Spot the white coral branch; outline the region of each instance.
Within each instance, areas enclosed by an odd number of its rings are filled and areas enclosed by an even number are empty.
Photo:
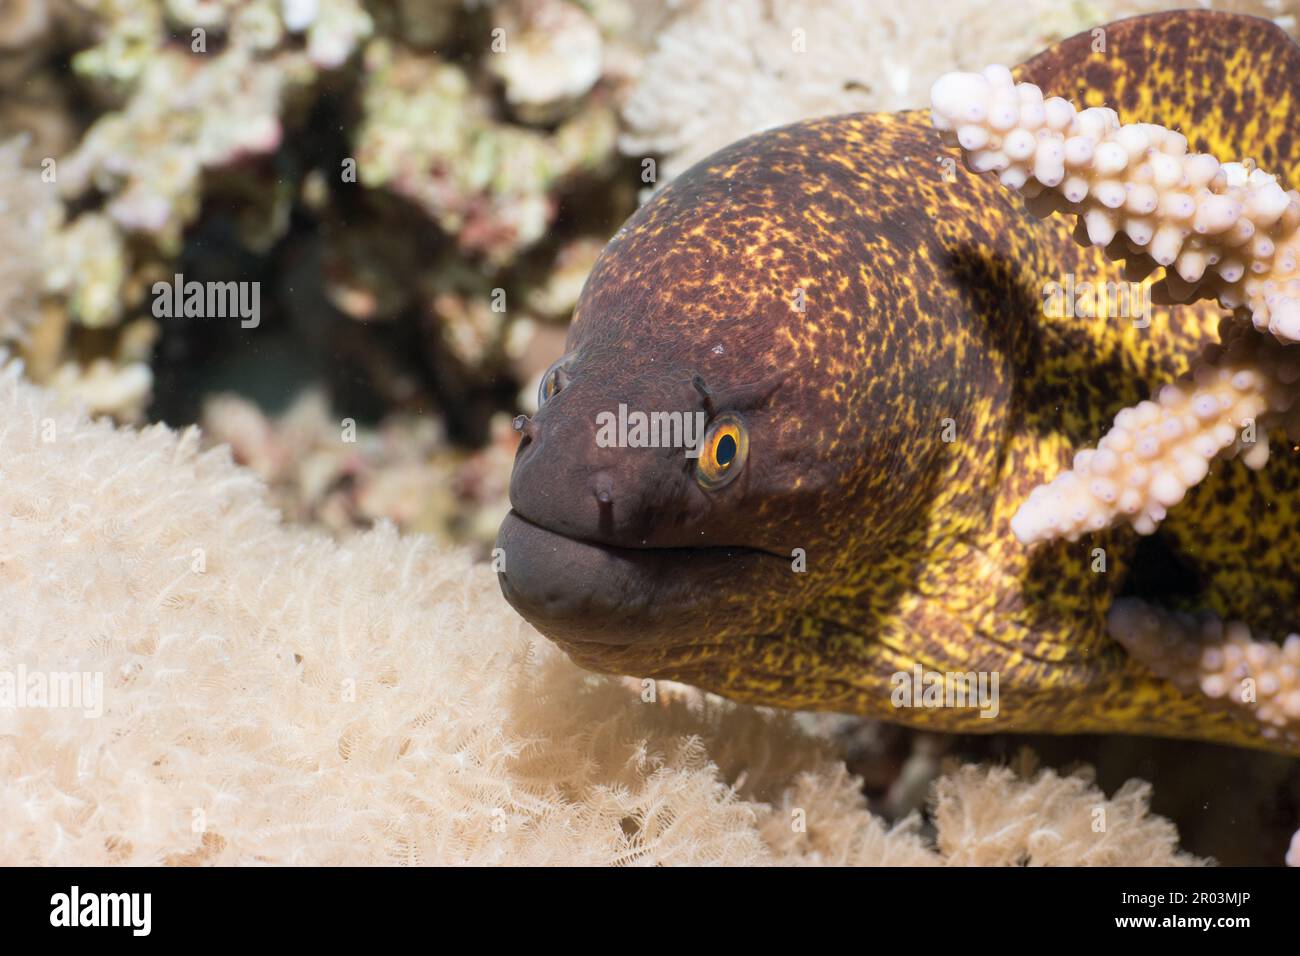
[[[1226,343],[1209,346],[1187,374],[1159,389],[1154,399],[1117,413],[1112,427],[1095,448],[1077,452],[1071,469],[1033,490],[1012,518],[1011,530],[1023,544],[1063,538],[1074,541],[1083,533],[1102,530],[1127,519],[1139,533],[1150,534],[1191,487],[1204,478],[1213,458],[1240,456],[1248,468],[1261,469],[1269,460],[1268,430],[1281,426],[1293,437],[1300,437],[1300,423],[1295,414],[1296,382],[1300,380],[1300,354],[1254,334],[1239,334],[1232,319],[1220,326]]]
[[[1284,190],[1273,175],[1203,154],[1189,154],[1186,136],[1155,124],[1121,124],[1114,109],[1091,108],[1080,111],[1062,97],[1045,98],[1036,84],[1016,83],[1006,67],[990,66],[981,73],[947,73],[932,86],[932,121],[949,145],[959,145],[968,167],[976,172],[997,172],[1002,183],[1026,196],[1028,208],[1040,217],[1063,211],[1077,215],[1076,238],[1105,248],[1111,257],[1146,256],[1170,270],[1165,283],[1181,302],[1215,294],[1223,307],[1247,309],[1257,329],[1270,331],[1280,344],[1300,342],[1300,192]],[[1139,533],[1151,534],[1173,506],[1207,474],[1210,459],[1242,453],[1247,466],[1261,468],[1269,455],[1265,431],[1289,415],[1298,365],[1278,347],[1266,348],[1239,340],[1226,351],[1207,352],[1179,382],[1163,387],[1154,400],[1121,411],[1097,448],[1078,452],[1071,469],[1033,491],[1012,519],[1012,532],[1025,544],[1099,531],[1127,518]],[[1250,449],[1240,431],[1253,425],[1259,430]]]
[[[1187,690],[1195,690],[1230,707],[1249,720],[1260,723],[1262,736],[1274,740],[1300,741],[1300,634],[1289,635],[1282,644],[1255,638],[1246,624],[1237,621],[1225,622],[1209,612],[1197,615],[1166,610],[1135,599],[1117,600],[1108,617],[1109,632],[1136,659],[1150,667],[1153,672]]]
[[[969,168],[977,172],[997,171],[1001,182],[1030,198],[1029,209],[1042,217],[1057,211],[1077,213],[1090,243],[1107,248],[1122,232],[1127,254],[1146,254],[1180,278],[1169,285],[1182,301],[1214,295],[1225,308],[1248,307],[1255,325],[1289,344],[1300,340],[1300,192],[1284,190],[1275,176],[1239,163],[1222,163],[1209,154],[1189,154],[1186,136],[1152,123],[1123,124],[1111,108],[1090,108],[1079,111],[1063,97],[1044,98],[1039,86],[1016,82],[1004,66],[990,66],[982,73],[948,73],[932,86],[932,122],[950,145],[960,145]]]

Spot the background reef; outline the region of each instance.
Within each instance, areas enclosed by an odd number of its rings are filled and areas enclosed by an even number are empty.
[[[515,412],[532,410],[537,377],[561,352],[568,315],[601,246],[646,195],[716,148],[753,131],[821,113],[920,107],[940,72],[1023,60],[1053,41],[1122,16],[1181,5],[1143,0],[985,2],[829,0],[11,0],[0,11],[0,345],[22,359],[25,379],[120,424],[201,424],[206,446],[224,445],[265,482],[284,520],[348,539],[382,521],[484,554],[505,511]],[[1111,738],[1056,738],[1030,741],[1052,768],[1088,761],[1108,794],[1133,776],[1154,782],[1153,809],[1176,822],[1185,849],[1229,863],[1278,863],[1300,818],[1300,773],[1285,759],[1215,747]],[[1023,739],[941,737],[826,715],[800,715],[796,720],[847,760],[875,811],[897,820],[924,806],[945,757],[996,763],[1011,760]],[[151,288],[179,273],[187,280],[261,283],[260,325],[243,329],[237,319],[155,318]],[[1295,33],[1294,1],[1209,4],[1272,17]],[[792,27],[806,30],[808,55],[791,50]]]

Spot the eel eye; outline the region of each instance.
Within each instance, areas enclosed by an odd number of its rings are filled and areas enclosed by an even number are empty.
[[[572,354],[563,356],[552,364],[546,371],[541,378],[538,390],[538,409],[542,407],[568,384],[568,376],[567,367],[572,359]]]
[[[734,479],[743,468],[748,454],[748,432],[744,421],[737,413],[725,412],[715,417],[707,429],[699,457],[696,464],[696,479],[705,490],[715,490],[724,486]]]

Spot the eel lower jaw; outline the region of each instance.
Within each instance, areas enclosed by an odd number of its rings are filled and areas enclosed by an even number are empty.
[[[499,551],[498,576],[505,599],[543,635],[561,644],[593,644],[623,646],[653,642],[690,642],[748,577],[750,570],[781,564],[788,570],[789,558],[749,547],[633,548],[575,539],[533,523],[512,509],[502,523],[495,546]]]

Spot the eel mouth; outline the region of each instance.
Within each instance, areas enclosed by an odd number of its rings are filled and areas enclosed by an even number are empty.
[[[624,646],[697,636],[739,591],[744,591],[754,568],[783,565],[788,571],[788,557],[746,546],[670,547],[629,547],[574,538],[541,526],[512,509],[503,521],[496,542],[501,558],[498,576],[504,597],[536,629],[555,642]]]

